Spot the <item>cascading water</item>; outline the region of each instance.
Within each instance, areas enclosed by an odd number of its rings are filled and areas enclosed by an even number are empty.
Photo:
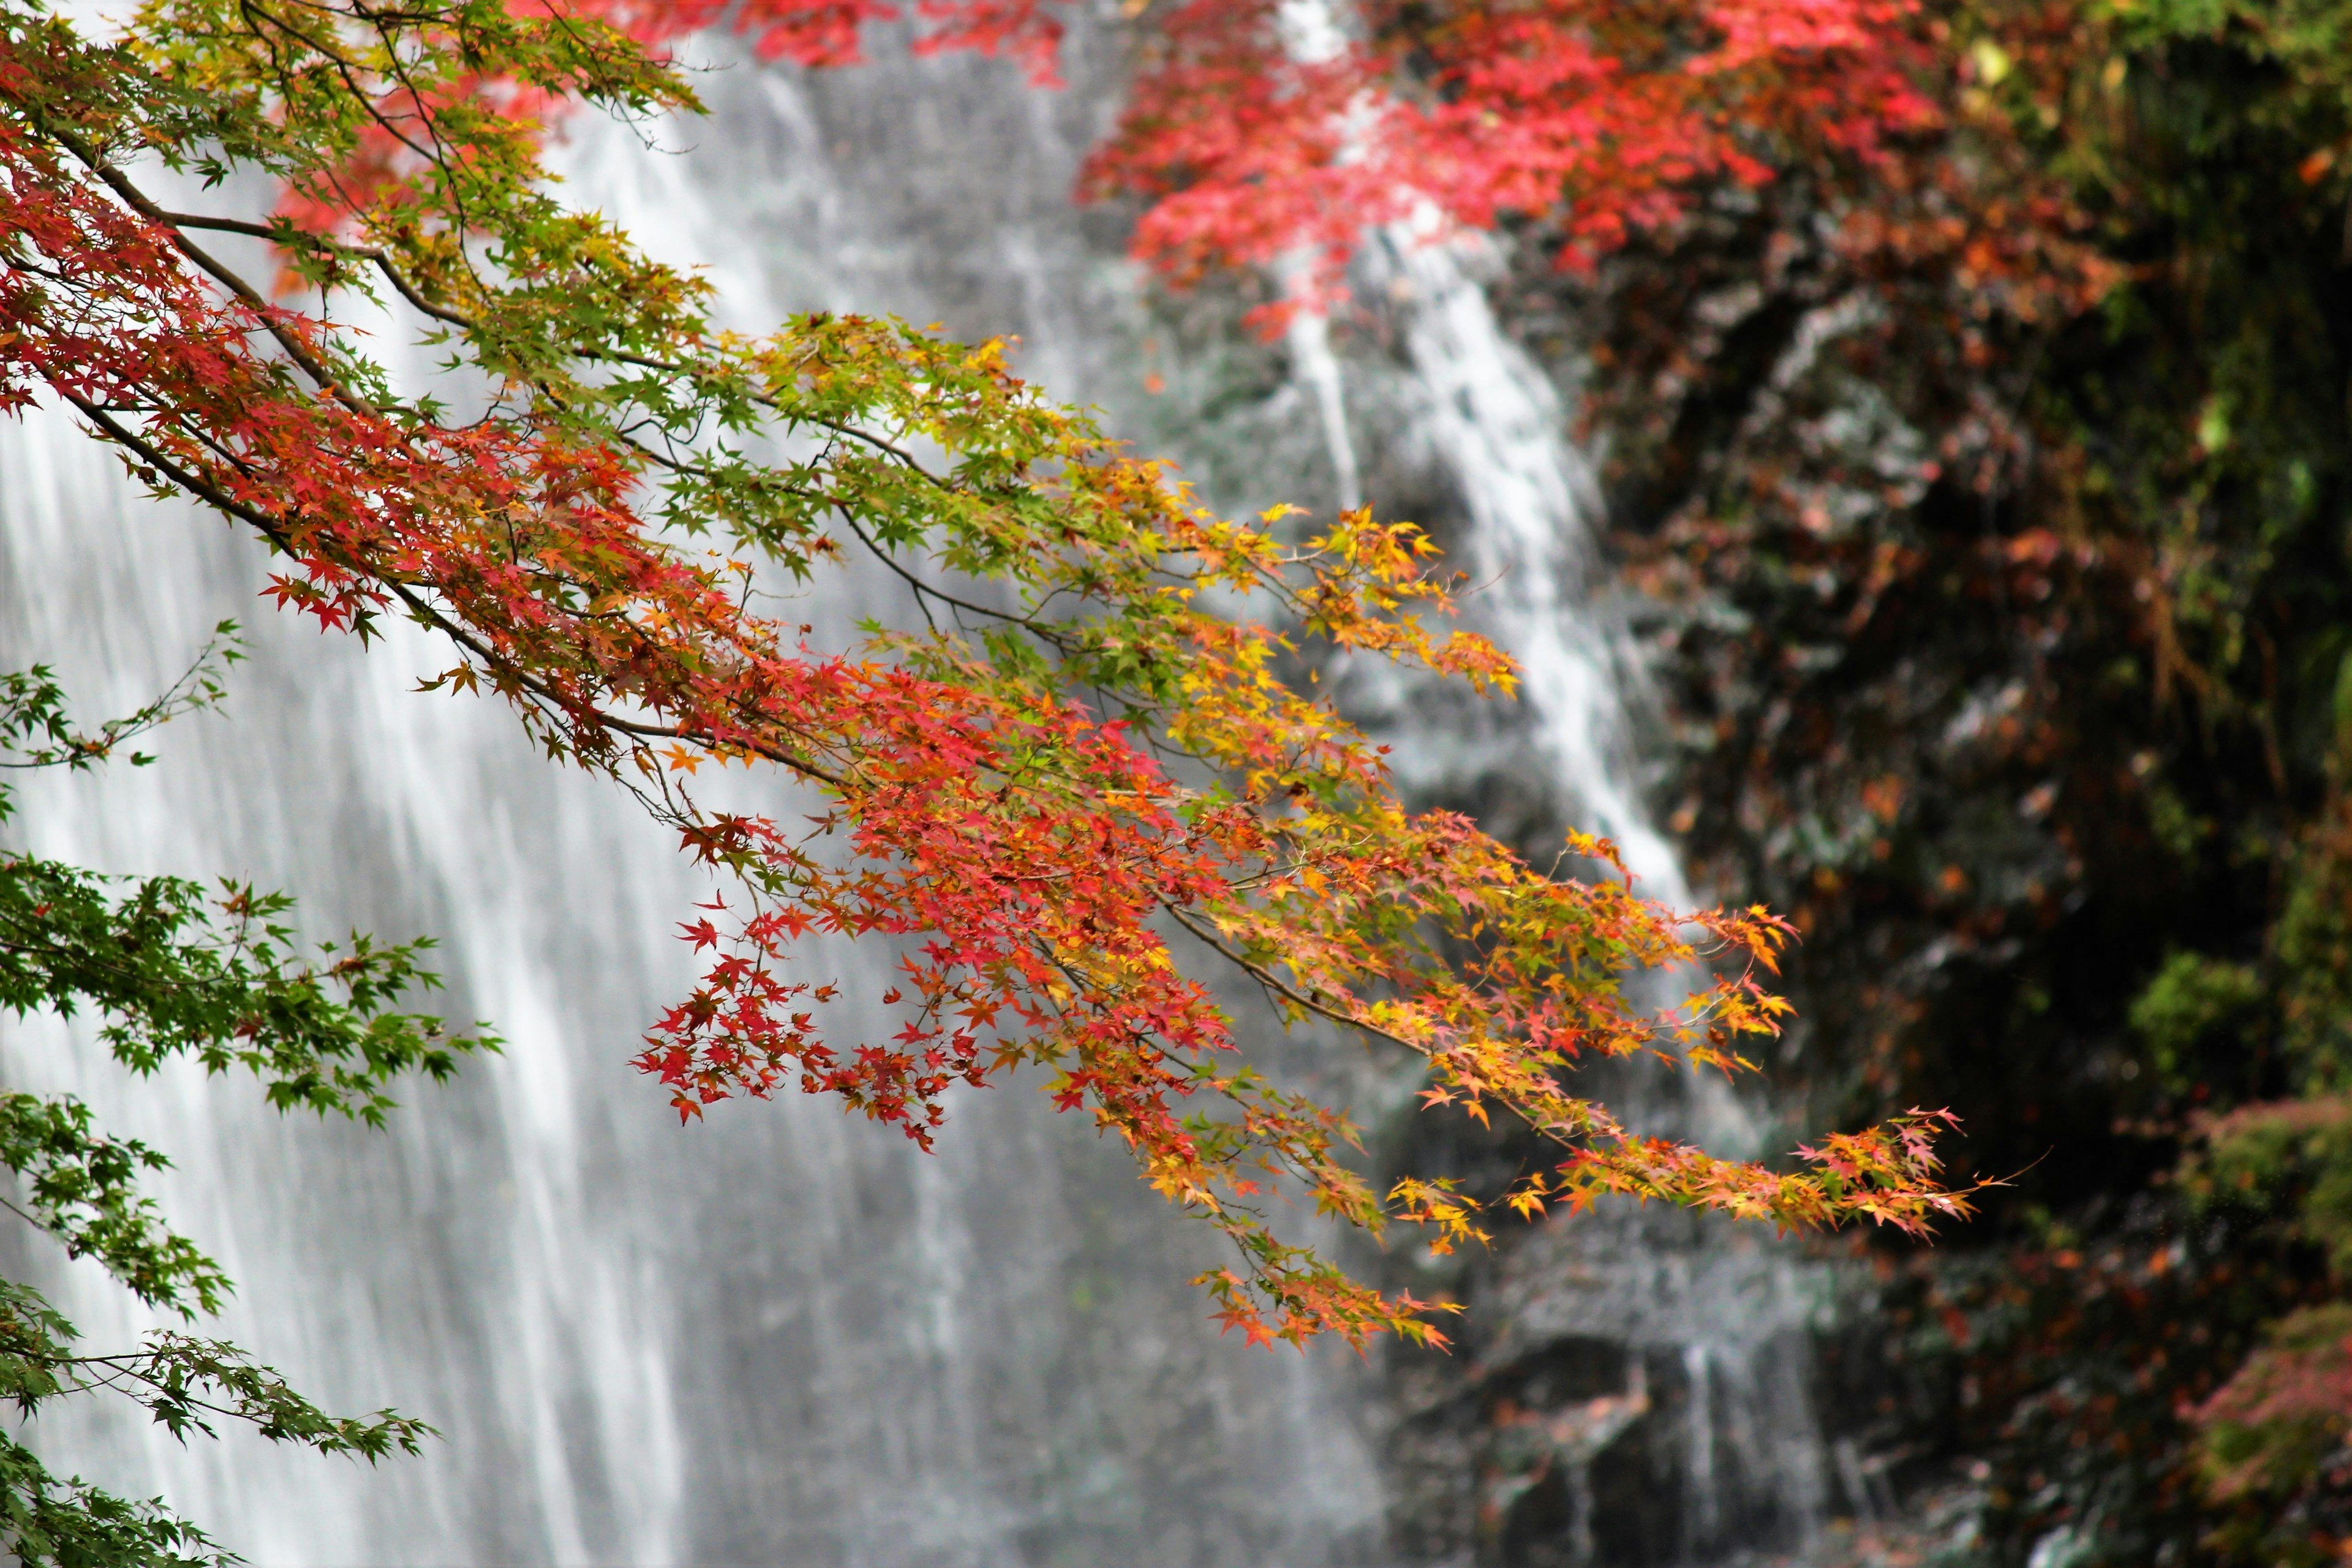
[[[98,1405],[44,1418],[36,1440],[61,1465],[142,1496],[160,1491],[258,1563],[1257,1564],[1384,1562],[1381,1391],[1337,1348],[1274,1359],[1215,1339],[1182,1281],[1215,1252],[1133,1180],[1125,1159],[1018,1089],[962,1097],[935,1159],[814,1101],[730,1106],[682,1131],[625,1063],[645,1022],[688,984],[688,953],[669,934],[699,890],[668,845],[595,781],[551,773],[492,704],[409,693],[436,658],[419,637],[364,654],[257,605],[260,552],[212,517],[138,500],[107,455],[56,414],[0,427],[0,667],[57,663],[86,711],[130,707],[171,676],[215,618],[236,615],[255,632],[227,718],[173,725],[152,771],[32,781],[19,828],[38,850],[110,869],[246,875],[299,891],[310,932],[440,933],[452,1015],[489,1018],[509,1044],[446,1089],[415,1089],[385,1135],[278,1120],[247,1084],[175,1073],[134,1086],[56,1020],[0,1026],[10,1080],[75,1091],[178,1160],[161,1195],[243,1287],[222,1330],[339,1405],[394,1405],[439,1424],[447,1440],[373,1473],[232,1437],[185,1447]],[[650,153],[627,131],[581,121],[562,154],[574,199],[610,210],[667,259],[710,262],[739,325],[801,306],[896,311],[969,337],[1018,333],[1024,369],[1065,400],[1102,402],[1128,426],[1170,436],[1137,367],[1160,350],[1113,232],[1067,202],[1077,159],[1103,129],[1117,75],[1110,34],[1081,25],[1069,38],[1067,94],[1037,94],[998,63],[908,60],[816,79],[732,62],[703,85],[718,112]],[[1497,1285],[1488,1367],[1588,1342],[1615,1373],[1553,1399],[1536,1466],[1566,1490],[1562,1561],[1610,1551],[1607,1458],[1641,1426],[1668,1433],[1688,1525],[1663,1555],[1720,1556],[1759,1529],[1801,1536],[1828,1494],[1790,1343],[1811,1309],[1803,1282],[1779,1254],[1612,1219],[1517,1249]],[[1526,664],[1536,766],[1568,816],[1616,837],[1658,894],[1679,895],[1679,874],[1632,791],[1616,654],[1586,607],[1591,487],[1549,382],[1498,329],[1461,250],[1390,240],[1370,258],[1404,322],[1403,426],[1452,479],[1480,617]],[[1355,488],[1335,361],[1318,338],[1260,410],[1286,428],[1248,464],[1206,455],[1241,501],[1280,500],[1319,453]],[[16,1258],[99,1342],[127,1342],[142,1324],[109,1283],[17,1239]],[[1413,785],[1436,789],[1461,761],[1412,693],[1362,692]],[[811,597],[806,618],[840,629],[887,601],[856,582]],[[1482,1451],[1484,1502],[1507,1510],[1538,1483]],[[842,947],[823,956],[850,989],[879,989],[882,955]],[[1738,1137],[1738,1106],[1720,1096],[1661,1110]]]
[[[78,1030],[7,1026],[8,1075],[73,1090],[180,1161],[162,1196],[242,1284],[224,1331],[336,1405],[394,1405],[439,1423],[448,1440],[373,1474],[231,1439],[179,1447],[100,1405],[44,1420],[36,1440],[61,1464],[141,1496],[161,1491],[257,1563],[659,1562],[786,1564],[1249,1563],[1361,1560],[1379,1527],[1379,1496],[1345,1352],[1277,1359],[1216,1338],[1186,1279],[1220,1255],[1134,1179],[1127,1157],[1020,1087],[963,1098],[935,1159],[814,1100],[730,1106],[683,1130],[625,1062],[646,1021],[690,985],[687,952],[671,935],[698,892],[672,847],[594,781],[551,773],[492,705],[409,695],[436,657],[416,638],[364,655],[256,605],[263,562],[215,518],[132,499],[110,457],[54,415],[0,429],[0,658],[56,662],[88,710],[136,701],[225,615],[253,624],[257,658],[239,671],[232,719],[174,725],[153,772],[40,781],[24,795],[24,830],[39,850],[110,868],[247,874],[301,890],[310,931],[439,931],[454,1015],[493,1018],[509,1045],[446,1092],[419,1089],[385,1137],[280,1121],[244,1082],[124,1084]],[[1087,130],[1066,133],[1011,71],[958,62],[899,67],[814,87],[740,69],[710,84],[723,106],[688,157],[645,153],[627,131],[581,121],[563,158],[581,199],[607,205],[667,255],[713,258],[745,322],[791,305],[855,306],[1024,335],[1033,369],[1082,381],[1089,259],[1066,201]],[[99,1342],[124,1342],[142,1326],[109,1283],[34,1252],[23,1261]],[[881,990],[883,954],[845,948],[819,955],[853,992]],[[862,611],[855,582],[810,598],[804,615],[843,637]]]
[[[1829,1275],[1727,1225],[1618,1209],[1546,1225],[1510,1249],[1474,1300],[1475,1371],[1416,1407],[1411,1394],[1391,1449],[1401,1467],[1484,1478],[1455,1489],[1455,1502],[1477,1512],[1475,1530],[1423,1520],[1425,1539],[1478,1538],[1486,1555],[1522,1563],[1700,1562],[1807,1546],[1834,1507],[1866,1513],[1871,1500],[1852,1481],[1839,1496],[1808,1386],[1811,1336],[1829,1318]],[[1629,694],[1638,700],[1639,664],[1594,587],[1599,486],[1589,459],[1570,440],[1558,387],[1499,325],[1480,278],[1500,268],[1490,242],[1423,222],[1388,225],[1356,262],[1357,295],[1374,302],[1408,374],[1374,394],[1368,418],[1435,469],[1457,515],[1465,617],[1516,655],[1524,699],[1506,731],[1413,683],[1378,674],[1343,686],[1357,710],[1395,746],[1400,777],[1423,796],[1479,800],[1496,768],[1540,779],[1542,803],[1514,814],[1520,827],[1569,824],[1611,837],[1651,897],[1684,903],[1690,894],[1672,849],[1649,821],[1635,787]],[[1758,1154],[1765,1133],[1758,1111],[1717,1076],[1609,1073],[1600,1091],[1639,1131],[1690,1137],[1722,1153]],[[1309,380],[1356,381],[1320,331],[1303,335]]]
[[[1835,1501],[1866,1517],[1876,1503],[1850,1442],[1841,1443],[1840,1500],[1807,1384],[1811,1336],[1830,1320],[1830,1276],[1724,1225],[1615,1210],[1549,1226],[1509,1252],[1471,1321],[1480,1372],[1403,1419],[1391,1447],[1402,1466],[1486,1478],[1452,1490],[1476,1511],[1475,1531],[1423,1518],[1413,1531],[1427,1545],[1476,1539],[1486,1553],[1514,1563],[1696,1561],[1809,1545]],[[1517,658],[1524,699],[1513,734],[1497,735],[1490,712],[1464,724],[1461,706],[1385,668],[1341,671],[1350,710],[1391,739],[1400,781],[1423,796],[1477,797],[1498,767],[1539,778],[1538,801],[1494,830],[1570,824],[1611,837],[1650,896],[1678,905],[1690,898],[1679,863],[1638,800],[1627,699],[1641,672],[1625,637],[1593,598],[1600,486],[1589,458],[1571,441],[1558,387],[1499,325],[1481,278],[1502,270],[1493,240],[1454,231],[1427,205],[1369,235],[1353,279],[1407,368],[1385,388],[1384,433],[1435,468],[1460,517],[1457,558],[1472,581],[1467,616]],[[1764,1131],[1752,1107],[1712,1073],[1663,1082],[1654,1071],[1610,1074],[1606,1098],[1640,1131],[1689,1137],[1723,1154],[1759,1154]],[[1327,320],[1301,312],[1286,332],[1294,375],[1322,420],[1339,504],[1359,504],[1362,471],[1342,390],[1353,380]],[[1331,0],[1289,0],[1279,13],[1293,58],[1320,61],[1342,47]],[[1596,1496],[1595,1475],[1614,1469],[1619,1497]]]

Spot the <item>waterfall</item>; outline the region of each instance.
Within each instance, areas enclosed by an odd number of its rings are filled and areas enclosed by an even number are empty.
[[[152,769],[31,780],[15,832],[36,850],[111,870],[242,876],[298,893],[309,935],[437,933],[453,1017],[489,1019],[509,1044],[444,1088],[415,1087],[383,1134],[278,1118],[249,1084],[177,1070],[133,1083],[100,1058],[86,1026],[0,1020],[0,1068],[12,1084],[72,1090],[178,1162],[158,1186],[168,1211],[241,1285],[221,1330],[338,1407],[395,1406],[439,1425],[446,1439],[378,1470],[277,1451],[242,1436],[180,1447],[144,1423],[92,1404],[41,1418],[33,1439],[55,1465],[140,1496],[160,1493],[258,1564],[371,1563],[1167,1564],[1171,1568],[1388,1563],[1381,1449],[1391,1418],[1377,1373],[1334,1346],[1273,1357],[1217,1338],[1185,1281],[1217,1251],[1132,1178],[1128,1160],[1020,1084],[957,1098],[937,1157],[814,1100],[727,1105],[686,1129],[625,1064],[647,1019],[690,985],[688,954],[670,933],[702,889],[671,846],[610,790],[544,764],[495,703],[410,691],[444,658],[405,627],[367,653],[258,604],[262,552],[209,513],[150,502],[61,415],[0,425],[0,668],[55,663],[84,713],[125,710],[167,681],[219,617],[247,624],[257,657],[236,673],[228,715],[175,722]],[[902,59],[829,78],[760,68],[712,44],[709,121],[663,128],[651,153],[629,131],[582,119],[557,153],[572,200],[613,213],[664,259],[711,266],[736,326],[806,306],[894,312],[969,337],[1016,334],[1024,371],[1156,446],[1171,439],[1224,500],[1297,499],[1310,472],[1381,497],[1347,434],[1358,377],[1389,386],[1400,427],[1460,497],[1472,615],[1528,669],[1518,766],[1577,821],[1617,837],[1654,893],[1682,895],[1675,857],[1639,808],[1616,644],[1591,607],[1592,480],[1549,381],[1496,325],[1473,252],[1388,236],[1363,264],[1399,284],[1402,371],[1370,368],[1316,331],[1290,339],[1292,381],[1220,426],[1147,395],[1141,370],[1165,335],[1108,224],[1068,205],[1077,160],[1106,127],[1118,81],[1116,38],[1089,23],[1072,29],[1064,95],[1034,93],[1003,62]],[[1568,1457],[1573,1544],[1609,1553],[1611,1457],[1655,1428],[1691,1527],[1655,1561],[1732,1551],[1759,1517],[1785,1541],[1829,1506],[1830,1485],[1790,1342],[1813,1310],[1805,1279],[1777,1252],[1611,1217],[1517,1249],[1498,1279],[1490,1367],[1589,1342],[1610,1371],[1560,1394],[1544,1453]],[[17,1236],[8,1257],[100,1345],[127,1343],[145,1321],[107,1280]],[[1471,761],[1423,691],[1351,689],[1400,747],[1400,777],[1422,788]],[[803,616],[838,631],[888,600],[856,578],[811,595]],[[838,944],[817,956],[853,993],[879,991],[881,954]],[[1748,1137],[1736,1100],[1680,1097],[1674,1114]]]
[[[1608,1209],[1548,1225],[1507,1253],[1476,1316],[1477,1358],[1517,1409],[1486,1442],[1483,1508],[1507,1562],[1702,1562],[1767,1547],[1807,1547],[1833,1507],[1867,1518],[1876,1508],[1843,1439],[1837,1489],[1808,1380],[1811,1335],[1830,1321],[1829,1273],[1724,1222]],[[1484,284],[1503,269],[1495,241],[1446,229],[1429,209],[1371,234],[1355,268],[1360,294],[1386,317],[1410,372],[1387,418],[1445,479],[1458,510],[1466,617],[1513,654],[1523,676],[1517,724],[1507,738],[1487,724],[1447,740],[1442,702],[1390,676],[1359,683],[1354,695],[1396,746],[1400,775],[1423,795],[1463,791],[1501,754],[1541,780],[1548,801],[1536,816],[1610,837],[1650,897],[1681,906],[1692,897],[1679,862],[1638,796],[1630,700],[1638,700],[1639,658],[1596,592],[1601,490],[1590,457],[1572,441],[1559,388],[1498,321]],[[1640,1068],[1598,1075],[1597,1089],[1639,1131],[1686,1136],[1722,1154],[1760,1154],[1767,1125],[1751,1099],[1716,1073],[1662,1077]],[[1344,383],[1349,372],[1320,323],[1289,334],[1300,380],[1311,390]],[[1514,1510],[1526,1510],[1551,1547],[1512,1540]],[[1614,1500],[1595,1489],[1598,1466],[1621,1475]],[[1538,1487],[1549,1482],[1559,1518],[1546,1518]],[[1353,459],[1338,468],[1342,487],[1354,480]]]
[[[701,891],[673,847],[614,792],[538,760],[495,704],[410,693],[437,655],[404,627],[367,654],[261,605],[262,554],[214,516],[137,499],[111,458],[53,412],[0,427],[0,660],[56,663],[84,712],[124,709],[171,677],[218,617],[248,624],[257,657],[237,670],[228,715],[172,725],[153,769],[33,780],[17,831],[37,850],[111,869],[241,875],[299,891],[308,934],[437,932],[454,1016],[492,1019],[509,1045],[446,1089],[415,1088],[384,1135],[278,1118],[248,1083],[176,1073],[133,1084],[100,1058],[86,1027],[0,1024],[9,1080],[76,1091],[179,1163],[159,1189],[170,1213],[240,1282],[221,1330],[339,1407],[394,1405],[438,1424],[446,1439],[378,1470],[272,1450],[241,1436],[186,1447],[96,1403],[42,1417],[32,1439],[61,1468],[176,1505],[257,1563],[646,1563],[917,1565],[1062,1563],[1201,1565],[1361,1562],[1375,1548],[1381,1504],[1358,1364],[1338,1345],[1278,1357],[1219,1338],[1188,1278],[1222,1258],[1216,1242],[1140,1185],[1126,1155],[1023,1083],[960,1098],[936,1158],[814,1100],[728,1105],[685,1129],[626,1062],[646,1023],[690,985],[688,951],[671,934]],[[1114,346],[1096,334],[1128,285],[1115,256],[1086,242],[1067,204],[1089,102],[1040,99],[1009,68],[962,60],[900,63],[827,82],[733,68],[704,84],[720,110],[649,154],[628,131],[582,119],[560,155],[574,199],[612,210],[667,258],[712,262],[741,324],[808,305],[891,310],[970,334],[1020,333],[1026,368],[1081,398]],[[18,1237],[12,1257],[100,1345],[134,1339],[142,1321],[110,1283]],[[854,580],[813,596],[803,616],[843,636],[879,591]],[[814,954],[856,994],[879,992],[882,954],[844,945]]]
[[[1455,481],[1469,518],[1467,574],[1480,584],[1478,610],[1518,662],[1538,744],[1577,826],[1613,839],[1652,896],[1675,905],[1688,901],[1688,891],[1674,852],[1649,820],[1632,786],[1633,753],[1621,689],[1622,657],[1589,607],[1596,554],[1592,527],[1601,511],[1600,486],[1589,457],[1572,443],[1558,391],[1528,353],[1503,332],[1477,274],[1494,268],[1491,243],[1474,234],[1438,237],[1433,214],[1418,222],[1387,226],[1370,251],[1366,269],[1381,294],[1402,302],[1408,357],[1419,384],[1427,437]]]

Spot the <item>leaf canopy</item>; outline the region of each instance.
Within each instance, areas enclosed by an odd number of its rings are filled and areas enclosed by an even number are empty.
[[[1459,815],[1406,809],[1376,748],[1284,670],[1312,648],[1417,666],[1503,694],[1516,679],[1505,655],[1444,623],[1450,591],[1419,531],[1354,511],[1303,536],[1277,511],[1236,522],[1012,374],[1003,344],[961,345],[895,321],[809,313],[756,338],[716,328],[706,282],[646,258],[607,219],[567,206],[539,157],[540,118],[562,99],[631,116],[694,110],[691,91],[635,35],[661,34],[657,10],[619,17],[508,0],[150,0],[110,42],[19,0],[0,6],[0,409],[60,399],[157,491],[197,497],[270,542],[280,562],[268,593],[326,627],[368,636],[391,614],[439,632],[456,661],[428,687],[497,691],[551,755],[611,775],[721,879],[722,892],[684,933],[709,960],[701,984],[652,1025],[639,1061],[687,1118],[731,1095],[825,1093],[929,1146],[951,1089],[1032,1067],[1058,1103],[1126,1142],[1150,1184],[1234,1239],[1235,1265],[1204,1276],[1224,1322],[1256,1341],[1389,1332],[1441,1342],[1424,1303],[1365,1286],[1272,1226],[1276,1191],[1375,1233],[1397,1218],[1431,1227],[1438,1246],[1482,1235],[1475,1208],[1443,1181],[1372,1192],[1350,1160],[1347,1116],[1253,1069],[1196,960],[1237,966],[1286,1022],[1325,1019],[1423,1058],[1431,1101],[1522,1116],[1559,1149],[1505,1200],[1520,1214],[1625,1193],[1801,1226],[1866,1217],[1916,1231],[1968,1205],[1938,1184],[1926,1112],[1803,1152],[1807,1168],[1780,1171],[1640,1136],[1567,1084],[1579,1060],[1646,1051],[1730,1070],[1786,1009],[1763,985],[1789,931],[1762,910],[1670,911],[1639,897],[1606,842],[1571,839],[1592,880],[1533,868]],[[437,1067],[439,1045],[357,1015],[415,973],[412,948],[352,952],[351,1026],[293,1063],[238,1054],[289,1098],[361,1096],[383,1070]],[[911,624],[835,647],[768,610],[773,591],[856,563],[906,584]],[[886,941],[900,954],[895,1035],[845,1039],[798,939],[813,931]],[[464,414],[396,382],[341,310],[371,294],[480,385]],[[823,797],[814,819],[704,805],[697,769],[732,763],[782,769]],[[240,170],[271,175],[285,195],[268,218],[163,205],[156,164],[212,187]],[[1711,964],[1685,1002],[1659,1014],[1628,994],[1629,975]],[[162,887],[131,914],[168,925],[189,917],[192,892]],[[268,241],[283,269],[273,283],[229,259],[236,239]]]

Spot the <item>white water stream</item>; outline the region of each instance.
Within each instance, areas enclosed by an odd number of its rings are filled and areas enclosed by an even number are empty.
[[[1548,1469],[1565,1492],[1561,1562],[1708,1561],[1760,1548],[1806,1548],[1834,1502],[1807,1379],[1808,1333],[1823,1311],[1820,1275],[1731,1226],[1616,1209],[1551,1226],[1507,1255],[1487,1308],[1486,1363],[1612,1362],[1622,1368],[1600,1391],[1557,1396],[1534,1472],[1505,1465],[1484,1495],[1496,1507]],[[1572,442],[1558,388],[1501,327],[1479,278],[1501,264],[1482,236],[1439,233],[1427,216],[1381,230],[1357,265],[1364,294],[1400,312],[1416,429],[1449,476],[1462,512],[1466,616],[1514,655],[1521,669],[1522,727],[1555,818],[1612,839],[1646,895],[1679,908],[1692,900],[1679,861],[1637,796],[1629,693],[1640,676],[1638,657],[1599,595],[1601,489],[1589,457]],[[1691,1138],[1719,1154],[1759,1155],[1767,1132],[1749,1099],[1718,1074],[1639,1070],[1601,1079],[1601,1093],[1638,1130]],[[1640,1415],[1654,1426],[1638,1460],[1617,1447],[1612,1463],[1675,1492],[1666,1507],[1595,1497],[1594,1473]],[[1401,769],[1429,789],[1482,764],[1455,754]],[[1619,1515],[1613,1543],[1598,1525],[1611,1508]],[[1638,1527],[1643,1514],[1669,1518],[1664,1531]],[[1522,1550],[1506,1529],[1504,1559]]]

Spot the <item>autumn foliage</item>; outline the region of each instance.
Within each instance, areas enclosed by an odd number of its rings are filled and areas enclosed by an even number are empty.
[[[1443,1181],[1371,1192],[1350,1162],[1348,1120],[1254,1069],[1202,966],[1237,966],[1287,1021],[1326,1020],[1423,1058],[1429,1101],[1521,1116],[1559,1146],[1505,1201],[1525,1213],[1618,1192],[1804,1227],[1864,1217],[1916,1231],[1966,1204],[1936,1185],[1931,1115],[1827,1139],[1784,1172],[1640,1136],[1568,1087],[1579,1061],[1646,1051],[1725,1069],[1786,1010],[1763,986],[1788,931],[1763,910],[1667,911],[1640,898],[1603,842],[1570,845],[1601,874],[1583,881],[1526,865],[1461,816],[1402,807],[1377,750],[1278,668],[1305,641],[1510,690],[1510,661],[1444,623],[1448,592],[1418,531],[1355,512],[1303,533],[1280,515],[1232,522],[1012,374],[997,344],[964,347],[891,321],[813,314],[754,339],[712,327],[705,283],[648,261],[603,218],[562,206],[538,165],[539,116],[560,101],[635,114],[693,110],[692,91],[646,45],[715,17],[709,7],[581,12],[473,0],[390,9],[354,0],[153,0],[110,43],[15,0],[0,16],[0,408],[62,402],[158,493],[194,497],[268,542],[280,562],[268,593],[327,629],[368,635],[390,615],[437,631],[454,660],[429,686],[496,691],[551,755],[611,775],[721,879],[685,934],[709,960],[701,985],[653,1023],[640,1063],[688,1117],[731,1095],[827,1094],[929,1146],[951,1089],[1033,1068],[1055,1102],[1126,1142],[1150,1184],[1234,1239],[1238,1264],[1207,1277],[1225,1322],[1256,1339],[1437,1333],[1410,1296],[1385,1297],[1278,1235],[1267,1216],[1281,1188],[1353,1225],[1423,1224],[1441,1247],[1482,1234],[1476,1209]],[[1765,6],[1665,77],[1611,68],[1589,42],[1553,64],[1597,85],[1603,115],[1670,128],[1663,142],[1610,133],[1603,163],[1580,162],[1587,133],[1564,119],[1514,144],[1521,171],[1458,185],[1475,217],[1542,181],[1592,179],[1625,197],[1587,237],[1656,214],[1686,177],[1738,165],[1726,118],[1838,100],[1874,123],[1911,112],[1887,62],[1856,97],[1852,28],[1895,26],[1892,14]],[[1168,111],[1223,39],[1255,48],[1295,210],[1339,212],[1349,171],[1308,123],[1366,91],[1377,54],[1281,67],[1267,13],[1228,33],[1205,10],[1169,22],[1167,60],[1140,87],[1131,127]],[[1204,203],[1232,150],[1159,137],[1165,157],[1106,153],[1103,180],[1193,179],[1146,241],[1185,266],[1271,246],[1289,217],[1227,226]],[[921,626],[835,648],[758,611],[760,584],[850,568],[903,580]],[[895,1035],[845,1038],[829,1020],[837,994],[798,943],[812,931],[887,942],[900,954]],[[394,384],[349,317],[367,295],[478,373],[483,401],[462,412]],[[1473,94],[1556,94],[1572,79],[1528,75],[1568,15],[1487,17],[1486,66],[1444,65]],[[989,47],[1049,70],[1052,22],[1033,7],[938,5],[929,46]],[[838,62],[877,9],[855,5],[736,12],[770,53]],[[701,804],[698,769],[779,768],[824,801],[814,816],[744,815]],[[1397,100],[1371,120],[1421,149],[1464,145],[1478,111]],[[205,176],[263,170],[287,192],[275,215],[178,210]],[[1661,1016],[1628,996],[1631,976],[1700,965],[1696,993]],[[1862,118],[1834,134],[1866,151]]]
[[[1305,253],[1312,259],[1307,288],[1276,310],[1330,301],[1349,256],[1377,226],[1409,218],[1428,234],[1532,218],[1553,226],[1562,263],[1583,268],[1637,232],[1670,224],[1720,182],[1761,184],[1790,159],[1838,158],[1864,170],[1884,166],[1904,141],[1946,123],[1938,91],[1951,75],[1915,0],[1492,0],[1431,7],[1382,0],[1365,5],[1276,0],[1184,0],[1139,9],[1139,65],[1117,131],[1088,160],[1082,194],[1141,199],[1134,253],[1178,283]],[[1055,0],[921,0],[909,17],[878,0],[745,0],[738,5],[594,0],[587,8],[654,45],[723,22],[751,37],[761,56],[824,68],[859,62],[868,24],[913,19],[918,54],[968,48],[1017,58],[1039,84],[1054,82],[1061,26]]]

